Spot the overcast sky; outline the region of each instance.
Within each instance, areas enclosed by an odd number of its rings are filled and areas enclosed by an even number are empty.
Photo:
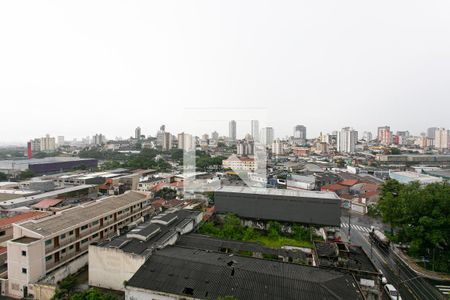
[[[102,132],[109,138],[132,136],[135,126],[141,126],[144,134],[154,135],[161,124],[166,124],[167,130],[175,133],[185,130],[199,135],[217,130],[221,134],[228,134],[228,119],[238,119],[238,136],[250,131],[250,119],[262,119],[261,125],[274,126],[276,136],[292,135],[293,125],[306,124],[309,137],[350,125],[360,131],[368,130],[375,132],[377,126],[390,125],[394,131],[407,129],[417,134],[432,126],[450,127],[450,1],[360,1],[247,1],[243,0],[231,1],[34,1],[0,1],[0,143],[25,141],[46,134],[63,135],[70,139]]]

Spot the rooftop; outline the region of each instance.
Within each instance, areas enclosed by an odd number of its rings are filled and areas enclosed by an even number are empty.
[[[31,219],[35,219],[44,217],[49,215],[49,214],[45,212],[35,211],[31,211],[26,213],[20,214],[13,216],[0,219],[0,228],[1,228],[12,225],[13,223],[17,223],[25,221]]]
[[[116,248],[122,251],[139,255],[146,255],[150,253],[155,249],[159,248],[163,245],[167,238],[177,234],[176,228],[184,222],[194,218],[200,214],[200,211],[183,210],[179,210],[170,214],[176,215],[178,217],[177,221],[167,225],[157,224],[153,224],[152,220],[137,227],[126,234],[116,237],[110,240],[99,243],[97,247],[112,248]]]
[[[208,251],[175,246],[166,248],[153,254],[129,281],[127,286],[202,299],[216,299],[221,296],[233,296],[239,299],[261,300],[265,299],[276,300],[305,299],[311,300],[318,299],[362,299],[356,283],[351,275],[332,270],[325,270],[317,268],[248,257],[236,256]]]
[[[219,189],[215,192],[239,193],[248,194],[257,194],[279,196],[297,197],[306,198],[331,199],[340,199],[335,193],[331,192],[314,191],[298,190],[276,189],[255,188],[251,187],[233,186],[224,186]]]
[[[59,195],[72,192],[90,188],[95,187],[95,185],[78,185],[80,186],[66,187],[68,188],[59,189],[52,191],[31,196],[27,196],[13,199],[12,200],[4,201],[0,202],[0,206],[5,207],[14,207],[27,205],[38,202],[41,200],[48,198],[55,198]]]
[[[147,198],[147,194],[134,191],[130,191],[118,196],[113,196],[90,202],[86,204],[62,211],[50,217],[44,219],[31,221],[21,224],[20,226],[45,237],[74,227],[112,212],[123,207],[130,206],[135,202]]]
[[[33,208],[38,209],[44,209],[55,206],[62,202],[64,200],[60,199],[45,199],[32,206]]]

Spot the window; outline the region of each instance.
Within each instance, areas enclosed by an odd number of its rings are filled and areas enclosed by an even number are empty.
[[[69,232],[69,235],[73,235],[74,233],[73,229],[72,231]]]
[[[6,234],[6,232],[4,231],[0,231],[0,236],[5,236]]]
[[[97,238],[98,237],[98,233],[97,233],[93,235],[92,238]]]
[[[26,256],[26,251],[24,250],[21,251],[22,256]]]
[[[46,246],[48,246],[52,244],[52,240],[50,239],[51,240],[46,240],[45,243]]]
[[[52,259],[52,255],[50,255],[46,257],[46,261],[50,261]]]
[[[27,274],[27,269],[26,268],[22,268],[22,272],[23,274]]]
[[[88,225],[83,225],[82,227],[81,225],[81,230],[84,230],[88,228]]]
[[[69,250],[72,250],[74,247],[74,245],[70,245],[69,248]]]
[[[91,224],[94,226],[100,223],[99,222],[98,220],[96,221],[95,221]]]
[[[62,249],[61,253],[64,254],[66,253],[66,249]]]
[[[66,238],[66,234],[62,234],[60,237],[61,239],[65,239]]]
[[[88,240],[87,238],[85,239],[84,239],[80,242],[83,244],[89,241]]]

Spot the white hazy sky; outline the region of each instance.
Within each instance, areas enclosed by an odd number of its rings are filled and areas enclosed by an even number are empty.
[[[238,119],[238,136],[250,131],[250,118],[266,118],[262,125],[274,126],[277,137],[291,134],[294,124],[306,124],[309,137],[347,126],[375,132],[377,126],[388,124],[395,130],[409,130],[416,134],[431,126],[450,127],[450,0],[348,1],[211,1],[0,1],[0,143],[21,142],[44,134],[63,135],[68,139],[102,132],[109,138],[132,136],[135,126],[141,126],[144,134],[155,134],[158,127],[164,123],[170,132],[190,131],[196,134],[209,133],[215,129],[221,134],[228,134],[228,119]]]

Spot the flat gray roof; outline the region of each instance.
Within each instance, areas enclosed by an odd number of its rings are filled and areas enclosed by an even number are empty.
[[[29,205],[34,204],[44,199],[49,198],[54,198],[61,194],[66,193],[77,191],[89,188],[95,187],[97,185],[80,185],[78,186],[74,186],[43,193],[31,196],[22,197],[0,202],[0,207],[8,208]]]
[[[225,186],[215,191],[218,192],[225,192],[232,193],[253,194],[269,195],[297,197],[307,198],[330,199],[340,199],[334,192],[320,191],[293,190],[281,189],[271,189],[236,186]]]
[[[113,196],[105,198],[72,208],[68,209],[50,217],[26,222],[19,225],[18,226],[25,228],[45,237],[59,232],[63,232],[77,225],[89,222],[90,220],[97,219],[101,216],[109,213],[117,209],[131,205],[135,202],[149,197],[145,193],[134,191],[130,191],[118,196]]]

